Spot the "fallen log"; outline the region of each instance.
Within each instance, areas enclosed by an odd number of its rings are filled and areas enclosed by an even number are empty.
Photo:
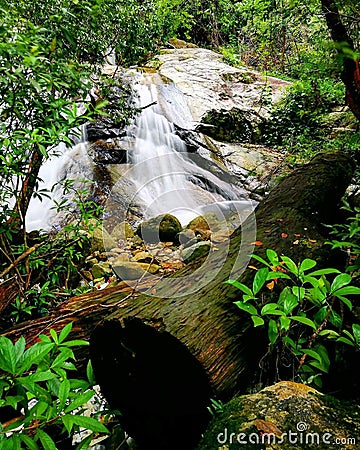
[[[323,263],[328,262],[330,253],[323,245],[326,238],[323,223],[330,222],[335,218],[340,200],[352,177],[354,166],[349,157],[340,153],[320,154],[307,165],[295,171],[280,183],[259,206],[256,214],[257,234],[254,229],[254,222],[251,217],[232,236],[228,246],[226,242],[205,261],[199,261],[180,271],[173,277],[159,283],[153,296],[148,294],[123,302],[93,334],[90,343],[91,356],[97,381],[110,404],[121,409],[123,426],[135,439],[140,448],[157,448],[192,449],[206,422],[206,406],[212,394],[225,401],[245,389],[250,383],[261,355],[266,352],[265,340],[248,323],[233,303],[239,294],[223,281],[241,276],[241,282],[251,281],[252,271],[242,272],[253,248],[252,242],[245,240],[256,235],[263,243],[254,250],[259,254],[269,247],[296,258],[314,257]],[[197,363],[208,378],[211,387],[206,383]]]
[[[323,245],[326,235],[322,224],[334,218],[341,198],[350,182],[354,168],[351,159],[342,153],[334,152],[319,155],[308,164],[296,170],[281,182],[258,207],[255,222],[251,216],[231,237],[230,241],[220,244],[206,259],[196,261],[178,272],[173,277],[160,280],[148,278],[149,287],[144,295],[134,295],[133,287],[123,286],[79,296],[60,305],[50,316],[8,331],[6,335],[14,339],[23,334],[34,341],[40,332],[46,332],[51,328],[59,329],[71,320],[74,324],[74,333],[80,338],[88,338],[91,332],[90,351],[97,381],[111,406],[120,409],[124,426],[142,448],[185,449],[193,447],[208,419],[206,407],[212,394],[225,401],[245,389],[252,377],[264,348],[264,340],[250,326],[234,303],[239,294],[233,287],[222,282],[230,278],[239,278],[246,283],[252,278],[252,271],[244,271],[254,248],[255,239],[263,243],[254,250],[260,254],[268,247],[296,258],[314,257],[325,263],[331,254]]]

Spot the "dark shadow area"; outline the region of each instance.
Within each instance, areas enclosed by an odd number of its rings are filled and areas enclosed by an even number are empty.
[[[211,391],[207,376],[200,364],[184,345],[167,332],[143,324],[139,319],[130,318],[125,320],[122,327],[118,321],[110,321],[96,328],[90,339],[90,355],[97,383],[112,408],[118,409],[121,413],[120,422],[129,435],[134,438],[140,449],[186,450],[194,448],[210,419],[207,407],[210,403]]]

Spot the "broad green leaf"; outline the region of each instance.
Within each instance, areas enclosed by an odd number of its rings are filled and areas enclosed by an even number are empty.
[[[70,436],[72,429],[74,423],[73,420],[74,415],[68,414],[61,416],[61,419],[69,435]]]
[[[355,323],[353,324],[352,325],[352,329],[355,340],[358,345],[360,345],[360,325]]]
[[[320,354],[319,355],[316,351],[309,349],[305,349],[304,348],[303,353],[308,355],[317,360],[321,363],[322,362],[322,358]]]
[[[58,409],[61,410],[63,409],[68,398],[70,390],[70,383],[68,379],[66,379],[60,383],[58,394],[59,402]]]
[[[306,258],[308,259],[304,259],[301,263],[299,269],[300,272],[304,272],[309,270],[316,266],[316,261]]]
[[[342,325],[342,320],[341,316],[336,312],[337,311],[331,310],[329,317],[329,322],[337,328],[340,328]]]
[[[270,271],[267,276],[267,280],[276,279],[291,279],[291,277],[285,273],[284,272],[276,271]]]
[[[343,287],[337,290],[332,293],[334,296],[338,297],[346,295],[359,295],[360,293],[360,289],[359,287],[351,286],[345,286],[347,287]]]
[[[0,336],[0,368],[7,372],[12,373],[10,374],[15,375],[16,371],[17,356],[16,353],[15,348],[11,340],[3,336]]]
[[[289,317],[283,316],[279,317],[281,329],[284,329],[286,332],[290,327],[291,321]]]
[[[324,275],[336,273],[341,273],[339,270],[331,268],[326,268],[324,269],[320,269],[310,273],[311,274],[307,274],[307,275],[312,277]]]
[[[38,427],[36,434],[37,437],[39,437],[41,443],[44,448],[44,450],[57,450],[56,447],[56,446],[53,440],[46,432],[39,428]]]
[[[314,322],[308,318],[307,317],[299,316],[290,316],[291,320],[294,320],[305,325],[309,326],[315,330],[316,330],[316,326]]]
[[[94,390],[89,390],[80,395],[76,396],[74,400],[72,400],[70,404],[65,410],[66,414],[74,410],[75,409],[80,407],[87,403],[95,394]]]
[[[352,310],[353,306],[352,301],[346,297],[340,296],[342,295],[334,295],[337,297],[350,309],[348,310]],[[344,289],[346,289],[345,287]]]
[[[249,303],[246,303],[239,301],[235,302],[234,302],[236,306],[252,315],[257,315],[258,313],[255,307]]]
[[[294,261],[290,258],[286,256],[282,256],[282,259],[289,271],[295,275],[298,276],[298,268]]]
[[[339,337],[339,333],[333,330],[327,329],[319,332],[319,336],[327,336],[330,340],[331,338],[333,339]]]
[[[39,448],[36,442],[24,433],[20,433],[20,438],[29,450],[39,450]]]
[[[72,322],[71,322],[67,324],[61,331],[58,339],[59,343],[61,343],[67,338],[70,333],[72,329]]]
[[[260,268],[256,273],[253,282],[253,292],[255,296],[261,289],[264,285],[267,279],[268,273],[269,273],[269,269],[267,268]]]
[[[32,365],[37,363],[43,359],[54,347],[54,343],[45,343],[41,342],[33,345],[33,346],[26,350],[22,358],[21,366],[18,371],[18,373],[22,373],[28,370]]]
[[[58,338],[58,336],[55,330],[54,329],[50,329],[50,334],[53,339],[53,342],[54,340],[55,344],[58,344],[59,343]]]
[[[306,290],[305,288],[297,286],[293,286],[292,288],[292,292],[295,297],[296,297],[298,302],[301,303],[303,300],[305,296]]]
[[[81,427],[95,432],[104,433],[109,433],[108,429],[100,422],[97,420],[93,418],[84,416],[80,416],[74,415],[73,419],[73,423],[80,426]]]
[[[309,362],[309,366],[310,365],[324,372],[324,373],[328,373],[328,369],[329,370],[326,366],[324,366],[322,362],[320,362],[312,360],[312,361]]]
[[[274,344],[276,341],[278,337],[278,331],[276,321],[272,319],[270,319],[268,326],[268,337],[271,344]]]
[[[272,266],[277,266],[279,263],[279,259],[278,255],[275,251],[271,249],[267,249],[266,252],[267,257],[269,261]]]
[[[255,254],[254,255],[253,253],[252,258],[260,262],[266,266],[271,267],[271,264],[270,264],[261,257]]]
[[[251,318],[253,322],[255,328],[256,327],[264,325],[265,322],[264,319],[256,315],[252,315]]]
[[[14,349],[15,347],[16,359],[16,364],[21,359],[25,350],[26,342],[24,337],[22,335],[17,342],[15,344]]]
[[[261,310],[261,316],[267,314],[271,314],[272,312],[273,311],[278,309],[278,304],[276,303],[268,303],[263,306]]]
[[[290,293],[287,293],[289,294],[285,297],[283,309],[286,315],[292,312],[294,308],[298,305],[298,300],[296,296]]]
[[[64,362],[68,359],[70,358],[74,359],[74,357],[73,353],[70,349],[66,348],[62,348],[60,353],[55,359],[52,363],[51,366],[53,368],[61,367]]]
[[[341,337],[338,338],[337,341],[340,342],[344,343],[353,347],[355,346],[354,342],[353,342],[350,340],[346,338],[341,336]]]
[[[332,281],[330,292],[333,293],[338,290],[344,286],[348,285],[352,280],[352,277],[348,274],[344,273],[337,275],[333,282]],[[359,291],[360,293],[360,288]],[[345,295],[347,294],[342,294]]]
[[[225,283],[233,286],[240,290],[244,293],[252,297],[254,296],[250,288],[245,285],[244,284],[239,282],[236,280],[226,280]]]

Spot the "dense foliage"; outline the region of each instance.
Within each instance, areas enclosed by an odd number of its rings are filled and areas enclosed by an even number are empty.
[[[57,237],[37,233],[29,235],[26,229],[26,217],[31,197],[49,195],[39,190],[39,169],[47,159],[58,152],[58,144],[72,145],[83,124],[101,116],[109,116],[112,121],[124,123],[133,112],[125,98],[129,95],[124,85],[101,75],[101,65],[110,60],[121,66],[141,65],[173,36],[221,51],[229,64],[248,65],[265,73],[285,77],[294,82],[287,94],[273,110],[270,119],[262,130],[262,142],[291,155],[290,162],[307,159],[319,150],[334,148],[357,151],[360,146],[359,124],[345,107],[345,99],[349,105],[349,84],[360,93],[360,76],[356,79],[360,38],[360,20],[358,0],[347,0],[341,3],[330,0],[293,1],[249,0],[230,2],[226,0],[122,0],[17,0],[3,0],[0,5],[0,270],[0,281],[15,285],[16,294],[0,321],[1,330],[29,318],[46,315],[51,308],[76,291],[84,256],[89,253],[89,239],[96,229],[102,209],[96,202],[89,200],[89,190],[76,187],[70,179],[62,185],[67,199],[55,205],[63,215],[66,225]],[[343,310],[350,312],[353,308],[352,296],[359,294],[359,209],[347,207],[351,213],[344,222],[332,228],[332,248],[342,248],[349,256],[347,269],[342,273],[334,269],[313,270],[317,262],[310,259],[298,262],[269,250],[250,287],[231,281],[243,293],[236,305],[251,316],[254,326],[266,328],[269,341],[269,357],[276,361],[276,372],[285,360],[297,380],[320,385],[321,374],[328,372],[331,361],[327,348],[328,341],[347,345],[359,350],[360,330],[358,323],[344,321]],[[0,448],[55,448],[52,433],[70,436],[82,426],[93,432],[78,448],[86,448],[95,433],[107,433],[105,426],[95,419],[82,417],[82,405],[93,397],[91,369],[88,365],[88,380],[70,377],[70,371],[75,369],[72,347],[86,344],[67,340],[71,328],[70,324],[58,335],[51,330],[51,337],[40,336],[40,341],[26,350],[23,337],[15,343],[0,336],[0,408],[12,408],[18,415],[0,431]],[[115,112],[106,108],[113,89],[124,91],[124,100]],[[339,30],[331,28],[327,20],[332,6],[345,31],[339,41]],[[263,302],[263,292],[272,291],[277,282],[283,286],[276,301]],[[349,79],[343,68],[354,66],[354,79]]]

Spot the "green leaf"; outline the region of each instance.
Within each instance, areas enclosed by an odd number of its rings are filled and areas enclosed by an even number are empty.
[[[341,273],[334,279],[331,285],[330,293],[333,293],[338,290],[344,286],[348,285],[352,280],[352,278],[349,274],[343,273]],[[359,291],[360,293],[360,288]],[[345,295],[347,294],[342,294]]]
[[[341,273],[339,270],[331,268],[324,268],[326,269],[322,269],[312,272],[309,274],[307,275],[313,277],[318,276],[330,274],[337,273]]]
[[[261,316],[267,314],[271,314],[273,310],[278,310],[278,304],[276,303],[268,303],[263,306],[261,310]]]
[[[58,344],[59,343],[58,338],[58,336],[55,330],[54,329],[50,329],[50,334],[53,339],[53,342],[54,340],[55,344]]]
[[[282,330],[283,328],[286,332],[290,327],[291,321],[289,317],[283,316],[281,316],[279,320],[280,320],[280,324]]]
[[[316,261],[306,258],[308,259],[304,259],[301,263],[299,269],[300,272],[304,272],[309,270],[313,268],[317,264]]]
[[[274,250],[270,249],[267,249],[266,252],[267,257],[270,262],[271,265],[273,266],[277,266],[279,263],[279,258],[277,254]]]
[[[287,293],[289,294],[285,297],[283,310],[286,315],[292,312],[294,308],[298,305],[298,300],[296,296],[290,293]]]
[[[11,340],[3,336],[0,336],[0,368],[7,372],[11,373],[12,375],[16,375],[16,369],[17,357],[16,353],[15,348]]]
[[[256,327],[264,325],[265,322],[264,319],[256,315],[252,315],[251,318],[253,322],[255,328]]]
[[[87,403],[95,394],[94,390],[89,390],[80,395],[77,396],[70,404],[65,410],[66,414],[74,410],[75,409],[80,407]]]
[[[316,330],[316,326],[314,322],[308,318],[307,317],[299,316],[290,316],[291,320],[294,320],[305,325],[309,326],[315,330]]]
[[[290,258],[286,256],[282,256],[282,259],[289,271],[295,275],[298,276],[298,268],[294,261]]]
[[[88,341],[76,339],[77,340],[74,340],[68,341],[62,344],[62,346],[67,347],[87,346],[89,346],[89,342]]]
[[[270,264],[261,257],[255,254],[254,255],[253,253],[252,258],[260,262],[266,266],[269,267],[271,267],[271,264]]]
[[[290,279],[291,281],[291,277],[285,273],[284,272],[276,271],[272,271],[268,273],[267,278],[267,282],[268,280],[277,279]]]
[[[20,433],[20,439],[22,440],[29,450],[39,450],[39,448],[36,442],[24,433]]]
[[[61,331],[58,340],[59,343],[61,343],[67,338],[70,333],[72,329],[72,322],[69,322]]]
[[[337,311],[331,310],[329,317],[329,322],[337,328],[340,328],[342,325],[342,320],[341,316],[336,312]]]
[[[268,337],[271,344],[274,344],[276,341],[278,337],[278,331],[276,321],[272,319],[270,319],[268,326]]]
[[[352,310],[353,306],[352,301],[346,297],[344,297],[340,295],[334,295],[337,297],[348,307],[350,311]],[[346,289],[345,287],[344,289]]]
[[[70,349],[66,348],[62,348],[60,353],[55,359],[52,363],[51,366],[53,368],[61,367],[64,362],[70,358],[74,359],[74,357],[73,353]]]
[[[58,394],[59,402],[58,409],[61,410],[63,409],[68,398],[70,390],[70,381],[67,379],[64,380],[64,381],[60,383]]]
[[[39,428],[38,427],[36,434],[37,438],[38,436],[44,448],[44,450],[57,450],[56,447],[56,446],[53,440],[46,432]]]
[[[75,424],[81,427],[95,432],[102,433],[109,433],[108,429],[100,422],[97,420],[93,418],[84,416],[80,416],[74,415],[72,420],[74,424]]]
[[[54,348],[54,343],[45,343],[41,342],[35,344],[24,352],[22,359],[22,364],[17,373],[22,373],[28,370],[33,364],[37,364],[39,361],[43,360],[46,355]]]
[[[84,439],[79,443],[75,450],[86,450],[90,447],[91,441],[92,441],[94,437],[94,433],[92,433]]]
[[[225,283],[231,285],[242,291],[244,293],[252,297],[254,296],[250,288],[247,287],[247,286],[242,283],[241,283],[236,280],[228,280],[223,283]]]
[[[337,290],[332,293],[333,295],[340,298],[340,296],[347,295],[359,295],[360,293],[360,288],[353,286],[345,286],[347,287],[343,287]]]
[[[255,296],[261,289],[264,285],[267,279],[268,273],[269,273],[269,269],[267,268],[260,268],[256,273],[253,282],[253,292]]]
[[[321,364],[322,360],[321,355],[319,355],[316,351],[309,349],[304,349],[303,352],[304,353],[319,361]]]
[[[297,286],[293,286],[292,288],[292,292],[295,297],[296,297],[298,302],[301,303],[303,300],[305,296],[306,290],[305,288]]]
[[[95,385],[95,383],[96,383],[94,374],[92,364],[90,358],[87,364],[86,372],[87,378],[89,382],[91,385]]]
[[[258,313],[255,307],[249,303],[246,303],[239,301],[235,302],[234,302],[236,306],[252,315],[257,315]]]
[[[71,414],[61,415],[61,419],[67,431],[69,436],[70,436],[73,426],[74,423],[73,420],[74,415]]]
[[[355,346],[354,342],[353,342],[346,338],[341,336],[337,340],[337,342],[341,342],[351,346],[353,347]]]
[[[355,323],[353,324],[352,325],[352,329],[355,340],[358,346],[359,344],[360,346],[360,325]]]

